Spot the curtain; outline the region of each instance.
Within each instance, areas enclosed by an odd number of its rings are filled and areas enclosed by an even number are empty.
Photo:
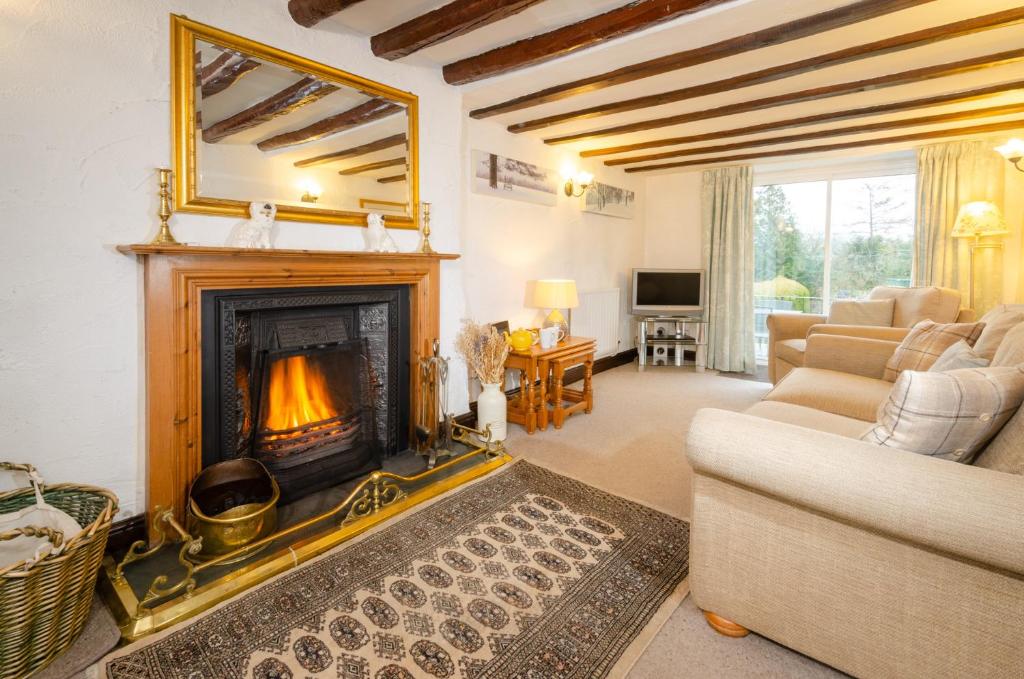
[[[970,258],[970,239],[954,239],[951,235],[958,211],[963,204],[974,201],[991,201],[1002,209],[1005,161],[993,148],[993,143],[984,141],[957,141],[926,146],[919,149],[917,161],[917,197],[915,230],[914,279],[916,285],[933,285],[958,289],[962,292],[964,306],[968,305]],[[976,258],[975,265],[975,297],[977,302],[987,298],[1001,282],[993,281],[984,272],[995,273]]]
[[[706,318],[708,322],[707,367],[722,371],[751,373],[755,371],[754,318],[753,286],[754,282],[753,191],[753,171],[749,165],[708,170],[702,174],[702,207],[703,255],[707,279],[707,295]]]

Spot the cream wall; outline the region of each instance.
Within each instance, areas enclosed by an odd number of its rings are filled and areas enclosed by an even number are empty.
[[[644,181],[596,163],[586,163],[569,152],[522,135],[511,135],[496,123],[469,119],[462,156],[464,172],[462,182],[466,197],[466,213],[461,236],[465,265],[464,274],[468,315],[479,321],[509,320],[512,327],[538,325],[545,313],[529,306],[526,294],[528,281],[546,278],[575,278],[579,292],[621,288],[620,351],[633,346],[627,307],[630,269],[643,265],[645,240]],[[594,173],[596,180],[637,191],[636,218],[623,219],[581,212],[579,200],[560,194],[554,207],[472,193],[469,159],[473,149],[496,153],[559,171],[567,164]]]

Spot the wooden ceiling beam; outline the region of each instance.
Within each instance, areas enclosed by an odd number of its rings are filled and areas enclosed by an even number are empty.
[[[340,170],[337,174],[344,175],[354,175],[375,170],[403,165],[407,163],[405,156],[379,161]]]
[[[810,36],[857,23],[926,3],[934,0],[861,0],[851,4],[708,45],[682,51],[544,89],[497,104],[472,110],[469,115],[474,118],[484,118],[544,104],[673,71]]]
[[[708,158],[628,168],[624,172],[631,173],[707,165],[731,163],[761,158],[782,157],[812,153],[818,153],[855,148],[920,141],[932,139],[983,134],[1024,128],[1024,119],[966,127],[951,128],[927,132],[831,144],[772,151],[765,151],[729,156]]]
[[[621,7],[545,33],[527,38],[443,66],[444,79],[451,85],[460,85],[531,66],[587,48],[611,39],[651,27],[667,21],[723,3],[730,0],[635,0]]]
[[[443,6],[371,37],[371,49],[376,56],[390,60],[396,60],[425,48],[476,30],[519,13],[544,0],[455,0]]]
[[[259,142],[256,146],[262,151],[268,151],[317,140],[394,114],[405,110],[404,107],[382,99],[375,98],[350,109],[311,124],[299,129],[279,134]]]
[[[645,155],[608,160],[603,163],[609,166],[623,165],[697,155],[701,155],[820,139],[825,138],[894,130],[903,128],[979,119],[1020,113],[1024,113],[1024,102],[963,111],[872,123],[773,137],[702,147],[698,147]]]
[[[295,22],[305,27],[309,28],[345,9],[362,1],[363,0],[288,0],[288,11]]]
[[[292,85],[232,116],[213,124],[202,132],[203,142],[215,143],[229,136],[262,124],[276,117],[287,114],[296,109],[313,102],[337,90],[339,87],[312,77],[305,77]]]
[[[405,144],[407,140],[406,134],[400,133],[391,136],[346,149],[325,154],[294,162],[293,165],[300,168],[320,165],[359,156]]]
[[[226,90],[238,80],[261,65],[258,61],[238,55],[228,55],[229,59],[201,79],[201,93],[203,98],[207,98]]]
[[[1020,80],[986,87],[909,100],[788,119],[693,135],[660,139],[582,151],[580,157],[592,157],[617,154],[662,147],[686,144],[787,129],[821,123],[836,122],[857,118],[958,103],[967,103],[1018,90],[1024,89],[1024,80]]]
[[[389,183],[402,182],[408,180],[405,174],[384,177],[377,179],[378,183],[384,184]]]
[[[565,135],[543,140],[548,144],[563,144],[601,137],[620,135],[696,121],[768,109],[775,107],[821,100],[829,98],[968,73],[1024,60],[1024,48],[901,72],[863,80],[829,85],[758,99],[665,117],[646,120],[600,129]]]
[[[530,131],[578,120],[588,119],[667,104],[765,83],[867,58],[880,56],[959,37],[975,34],[991,29],[1009,27],[1024,22],[1024,6],[961,21],[954,22],[848,48],[790,63],[707,83],[656,94],[612,102],[510,125],[507,130],[516,133]]]

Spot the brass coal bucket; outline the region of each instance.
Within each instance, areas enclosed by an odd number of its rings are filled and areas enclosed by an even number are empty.
[[[202,538],[201,551],[192,558],[198,561],[206,561],[235,551],[274,532],[277,527],[277,504],[280,494],[277,482],[261,463],[252,458],[240,458],[217,463],[202,470],[193,482],[188,495],[187,529],[192,536]],[[266,547],[269,543],[244,551],[222,563],[234,563],[248,557]]]

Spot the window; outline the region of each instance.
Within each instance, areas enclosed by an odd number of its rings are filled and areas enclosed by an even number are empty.
[[[767,360],[767,317],[772,311],[825,314],[833,300],[860,298],[877,285],[910,285],[914,226],[915,175],[911,174],[894,174],[874,177],[768,184],[755,187],[755,303],[757,355],[760,360]]]

